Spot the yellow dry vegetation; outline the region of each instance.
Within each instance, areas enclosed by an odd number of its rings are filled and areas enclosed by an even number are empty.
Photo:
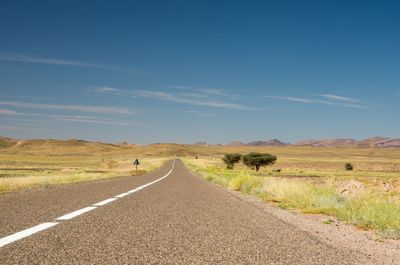
[[[155,155],[151,154],[151,149],[138,146],[124,146],[76,140],[69,140],[65,141],[55,140],[30,140],[28,141],[19,141],[13,145],[0,146],[0,193],[40,187],[46,187],[50,185],[64,184],[101,179],[144,174],[157,168],[163,163],[171,157],[167,155],[163,156]],[[140,159],[141,164],[136,172],[132,163],[135,158]]]
[[[365,229],[371,229],[384,238],[400,239],[400,149],[394,149],[304,147],[303,147],[223,147],[216,153],[197,157],[185,157],[184,161],[191,169],[210,181],[228,188],[258,197],[263,200],[271,202],[282,208],[295,210],[307,213],[327,214]],[[232,170],[227,170],[221,159],[223,152],[247,154],[252,151],[267,152],[278,156],[278,162],[272,166],[264,168],[258,172],[248,169],[240,163]],[[351,171],[346,171],[344,165],[348,162],[352,163],[355,168]]]
[[[320,213],[334,216],[346,222],[368,229],[373,229],[383,236],[389,238],[400,238],[400,149],[354,148],[298,147],[294,146],[276,147],[223,146],[219,145],[203,146],[176,144],[131,145],[127,144],[117,145],[76,140],[39,140],[17,141],[0,138],[0,192],[7,192],[30,188],[41,187],[57,184],[62,184],[132,175],[135,171],[131,161],[138,157],[141,162],[139,174],[154,170],[167,160],[179,156],[194,171],[200,174],[207,180],[232,189],[256,196],[266,201],[272,202],[283,208],[293,209],[308,213]],[[264,152],[276,155],[279,160],[272,166],[264,168],[257,172],[248,169],[239,163],[234,170],[227,170],[221,159],[225,153],[237,153],[246,154],[251,152]],[[344,168],[345,163],[352,163],[354,170],[348,172]]]

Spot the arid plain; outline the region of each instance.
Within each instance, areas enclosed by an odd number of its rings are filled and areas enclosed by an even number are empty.
[[[139,175],[156,169],[169,159],[176,157],[181,158],[189,168],[198,173],[207,180],[222,186],[254,196],[282,208],[313,214],[324,214],[364,229],[372,230],[381,238],[400,239],[400,149],[394,148],[323,147],[297,146],[276,147],[272,146],[239,146],[164,144],[138,145],[124,143],[112,144],[74,140],[16,140],[2,137],[0,145],[0,192],[15,192],[26,189],[45,188],[51,185],[60,185],[100,179]],[[278,159],[274,165],[262,168],[259,172],[249,169],[240,163],[232,170],[227,170],[221,159],[225,153],[237,153],[244,154],[255,151],[275,154]],[[137,172],[131,162],[137,158],[142,162]],[[355,169],[349,171],[344,168],[345,163],[351,163]],[[332,222],[327,216],[326,223]]]

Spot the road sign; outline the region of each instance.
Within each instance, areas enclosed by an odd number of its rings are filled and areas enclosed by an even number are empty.
[[[136,172],[137,170],[138,165],[140,165],[140,163],[138,159],[135,159],[135,162],[134,160],[133,165],[137,166],[136,167]]]

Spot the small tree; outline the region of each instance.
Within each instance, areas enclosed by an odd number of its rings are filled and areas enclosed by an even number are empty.
[[[353,170],[353,165],[350,163],[345,163],[345,168],[348,172],[349,171]]]
[[[241,154],[233,153],[229,154],[225,154],[223,158],[222,157],[222,161],[226,164],[227,168],[228,169],[232,169],[234,168],[234,164],[238,163],[241,159]]]
[[[242,157],[242,160],[245,165],[252,169],[254,169],[259,172],[260,167],[265,166],[271,165],[275,163],[277,159],[277,157],[273,155],[266,153],[250,153]]]

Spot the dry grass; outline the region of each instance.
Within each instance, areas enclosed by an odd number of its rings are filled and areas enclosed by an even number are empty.
[[[139,158],[142,163],[139,169],[143,172],[153,170],[165,161],[177,155],[193,170],[201,174],[208,180],[223,186],[259,197],[267,201],[271,201],[283,208],[289,208],[311,213],[321,213],[333,215],[345,221],[367,229],[373,229],[383,236],[391,238],[400,238],[400,149],[392,149],[289,147],[253,147],[193,146],[174,144],[159,144],[143,146],[120,146],[107,144],[77,141],[32,140],[13,143],[8,142],[0,143],[0,192],[5,192],[36,187],[44,187],[55,184],[62,184],[131,175],[135,169],[131,164],[135,158]],[[234,170],[226,170],[220,158],[226,153],[248,153],[253,151],[271,153],[278,156],[277,164],[257,172],[251,171],[239,164]],[[337,192],[336,185],[350,180],[361,182],[366,187],[363,192],[354,197],[348,197]],[[347,162],[353,163],[354,171],[346,171],[343,166]]]
[[[274,166],[263,169],[258,172],[249,170],[242,165],[236,166],[234,170],[227,170],[220,159],[222,155],[203,156],[198,159],[187,157],[183,160],[188,166],[208,180],[226,187],[259,197],[264,200],[276,203],[279,207],[287,209],[295,209],[307,213],[320,213],[334,216],[348,223],[353,224],[365,229],[373,229],[380,235],[387,238],[400,239],[400,150],[334,148],[284,147],[286,148],[258,148],[263,151],[278,155],[278,161]],[[350,198],[346,193],[341,194],[337,189],[338,183],[345,183],[352,180],[362,184],[363,190]],[[344,166],[345,162],[351,162],[356,168],[352,171],[345,171]],[[237,153],[240,149],[247,151],[247,147],[229,150]]]
[[[96,143],[72,141],[30,141],[26,143],[1,149],[0,158],[0,192],[7,192],[38,187],[46,187],[50,185],[64,184],[108,178],[143,174],[146,172],[154,170],[170,157],[169,156],[161,157],[148,155],[145,148],[135,147],[125,147]],[[135,158],[139,158],[141,162],[137,173],[132,163]]]

